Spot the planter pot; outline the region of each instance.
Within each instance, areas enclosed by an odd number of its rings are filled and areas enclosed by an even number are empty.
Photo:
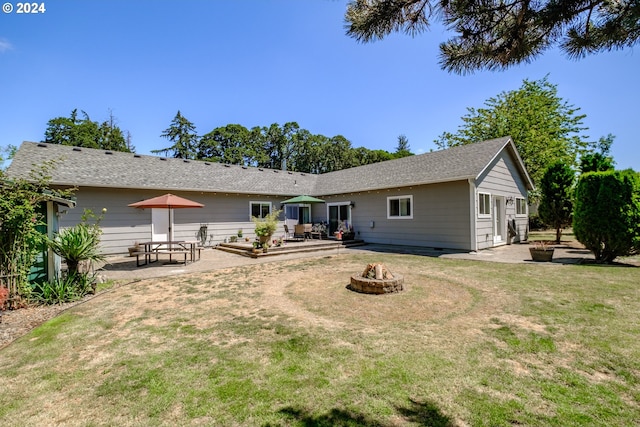
[[[546,249],[529,248],[530,253],[533,261],[540,262],[551,262],[553,257],[554,249]]]
[[[259,236],[258,238],[260,243],[263,244],[269,242],[271,238],[271,236]]]

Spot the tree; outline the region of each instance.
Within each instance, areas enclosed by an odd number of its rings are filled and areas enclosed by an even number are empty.
[[[230,124],[223,127],[219,127],[201,137],[200,139],[196,157],[198,159],[238,165],[248,165],[252,163],[254,157],[251,153],[253,148],[249,143],[250,131],[243,126],[238,124]]]
[[[540,187],[541,198],[539,208],[539,214],[541,219],[544,223],[553,227],[556,231],[556,243],[560,243],[562,232],[562,228],[571,225],[573,204],[572,203],[572,195],[575,176],[574,172],[571,167],[561,162],[556,162],[549,166],[545,172],[541,180]]]
[[[310,173],[324,173],[346,168],[378,162],[411,155],[406,137],[401,135],[397,152],[393,154],[383,150],[369,150],[363,147],[353,148],[350,141],[342,135],[331,137],[312,133],[302,128],[295,122],[288,122],[281,126],[275,122],[267,127],[257,126],[249,129],[239,124],[231,124],[216,128],[201,137],[195,147],[195,159],[213,161],[246,166],[251,166]],[[179,145],[153,152],[167,153]],[[195,139],[194,126],[188,122],[191,130],[186,133],[191,133]],[[181,120],[174,119],[174,125]],[[169,134],[169,128],[165,133]]]
[[[12,159],[14,155],[17,150],[17,147],[11,144],[8,145],[8,146],[0,148],[0,170],[1,172],[4,168],[4,161],[8,159]]]
[[[613,135],[610,134],[606,137],[601,137],[599,141],[594,146],[591,151],[583,155],[580,160],[580,169],[581,173],[592,172],[597,172],[614,170],[615,163],[612,157],[609,155],[611,146],[614,139]]]
[[[198,141],[198,137],[195,132],[196,126],[182,115],[179,110],[168,128],[163,131],[161,137],[165,138],[172,142],[172,146],[166,148],[155,150],[151,150],[152,153],[159,154],[166,154],[170,153],[174,158],[191,159],[195,159],[197,150]]]
[[[612,158],[604,155],[600,153],[587,153],[581,157],[580,166],[580,173],[595,172],[602,172],[607,171],[614,170],[614,163]]]
[[[435,143],[441,148],[467,144],[500,137],[511,136],[526,167],[535,184],[538,185],[546,168],[555,161],[560,161],[572,166],[576,165],[578,155],[586,151],[588,143],[579,133],[587,128],[582,127],[582,121],[586,116],[577,114],[579,110],[561,99],[557,94],[557,87],[549,82],[546,77],[538,81],[524,81],[520,89],[502,93],[485,101],[485,108],[468,108],[468,114],[462,117],[463,122],[456,133],[444,132]]]
[[[484,69],[492,70],[504,69],[517,64],[529,62],[546,50],[558,46],[569,58],[578,59],[590,54],[634,46],[640,37],[640,8],[637,0],[573,0],[563,1],[543,0],[536,2],[525,0],[490,0],[486,1],[452,0],[352,0],[348,4],[345,16],[347,34],[362,42],[368,42],[383,38],[393,32],[404,32],[415,36],[428,28],[431,20],[438,19],[456,34],[449,40],[440,44],[440,63],[443,69],[461,74]]]
[[[640,251],[640,175],[632,170],[621,171],[591,172],[583,174],[579,177],[576,188],[573,224],[573,230],[577,240],[593,253],[597,262],[611,263],[616,257],[635,254]]]
[[[55,164],[51,162],[47,162],[31,173],[28,179],[7,180],[4,172],[0,170],[0,275],[6,283],[9,290],[9,296],[16,306],[20,306],[20,300],[27,295],[31,289],[28,282],[29,272],[37,254],[45,241],[45,236],[36,228],[43,224],[43,215],[40,208],[42,203],[55,197],[66,198],[71,197],[72,191],[68,190],[57,190],[49,188],[49,179],[48,172]]]
[[[121,130],[116,124],[116,120],[110,110],[109,120],[105,121],[101,124],[91,120],[89,116],[86,112],[82,111],[82,118],[79,117],[77,108],[71,111],[70,117],[57,117],[48,121],[45,133],[45,138],[43,142],[47,143],[110,150],[113,151],[132,152],[132,146],[125,139]]]
[[[394,154],[394,158],[400,158],[409,156],[413,155],[410,150],[408,138],[403,134],[402,134],[398,136],[398,142],[395,153]]]

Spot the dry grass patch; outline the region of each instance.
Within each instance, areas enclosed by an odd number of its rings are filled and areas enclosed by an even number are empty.
[[[638,269],[551,265],[507,265],[469,261],[455,261],[408,255],[366,255],[360,254],[277,262],[213,272],[146,280],[121,287],[68,311],[0,352],[0,375],[5,392],[0,397],[0,422],[9,425],[120,425],[354,425],[390,426],[423,425],[447,426],[488,425],[631,425],[640,413],[640,343]],[[397,294],[367,295],[348,291],[349,277],[373,262],[383,261],[391,271],[404,274],[406,290]]]

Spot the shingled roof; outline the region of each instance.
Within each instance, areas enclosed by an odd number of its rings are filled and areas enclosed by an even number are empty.
[[[315,194],[324,195],[348,192],[356,192],[462,180],[477,179],[492,161],[506,147],[514,156],[515,162],[523,176],[525,182],[529,189],[533,189],[533,185],[510,137],[504,137],[496,139],[451,148],[374,164],[328,173],[320,176],[314,189]]]
[[[478,178],[492,161],[505,147],[512,153],[528,187],[532,189],[533,185],[510,137],[496,139],[359,167],[318,175],[190,160],[176,159],[50,144],[26,142],[21,145],[7,171],[8,176],[26,178],[34,166],[50,160],[56,160],[56,167],[52,174],[52,184],[97,187],[218,192],[291,196],[306,194],[319,196],[470,179]]]
[[[28,178],[29,173],[35,166],[51,160],[55,161],[55,169],[51,171],[52,185],[87,187],[98,187],[140,189],[198,191],[292,196],[311,193],[318,176],[310,174],[283,171],[271,169],[246,167],[209,162],[178,159],[68,146],[55,144],[24,142],[15,155],[7,171],[9,177]]]

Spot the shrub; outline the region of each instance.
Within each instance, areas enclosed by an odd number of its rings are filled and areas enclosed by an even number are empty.
[[[533,214],[529,216],[529,229],[532,230],[544,230],[548,228],[549,226],[543,222],[537,214]]]
[[[540,187],[541,198],[538,212],[542,221],[556,230],[556,243],[560,243],[562,231],[562,228],[571,224],[573,207],[572,198],[573,185],[575,178],[574,171],[567,165],[562,162],[556,162],[549,166],[546,170],[541,180]]]
[[[54,197],[67,198],[72,195],[72,190],[56,190],[48,188],[49,180],[47,174],[49,169],[56,165],[52,162],[46,162],[31,173],[28,179],[7,180],[5,173],[0,170],[0,280],[8,289],[8,299],[14,309],[22,305],[21,299],[27,297],[31,289],[28,280],[30,269],[45,240],[45,236],[36,228],[43,224],[42,203]]]
[[[59,232],[55,238],[47,241],[53,251],[64,259],[67,265],[68,271],[68,278],[73,281],[77,281],[80,284],[88,280],[88,272],[78,270],[80,263],[86,261],[90,262],[103,261],[105,257],[99,252],[100,237],[102,233],[99,224],[107,209],[103,209],[101,217],[96,217],[91,210],[85,210],[82,218],[82,222],[70,228],[65,229]],[[89,224],[89,218],[95,218],[95,223]]]
[[[640,248],[640,179],[637,173],[629,170],[625,171],[592,172],[581,175],[576,188],[573,226],[573,230],[577,240],[593,253],[597,261],[608,263],[613,261],[616,257],[630,255],[638,252]]]
[[[66,274],[52,282],[45,282],[41,284],[35,284],[30,296],[32,302],[49,305],[66,303],[78,300],[90,293],[94,293],[93,282],[93,275],[80,273],[74,274]]]

